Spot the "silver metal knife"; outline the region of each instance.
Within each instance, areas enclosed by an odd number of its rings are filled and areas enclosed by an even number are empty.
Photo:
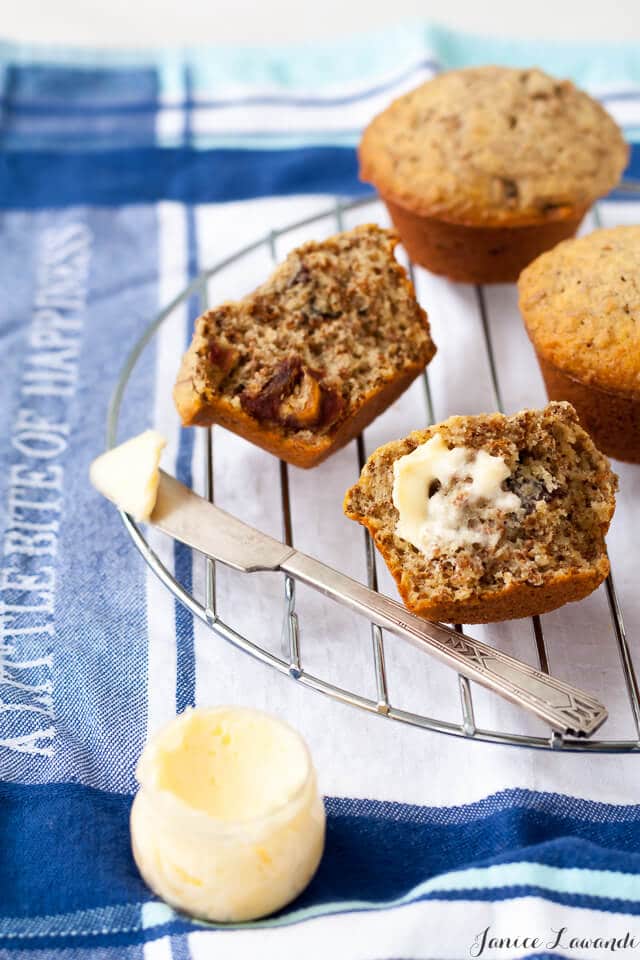
[[[374,591],[323,563],[255,529],[207,501],[161,470],[157,501],[150,522],[165,533],[213,559],[242,572],[281,571],[351,609],[442,661],[462,675],[479,683],[544,720],[556,731],[573,736],[590,736],[607,719],[607,710],[595,697],[544,673],[492,647],[441,624],[425,620],[409,612],[401,604]]]

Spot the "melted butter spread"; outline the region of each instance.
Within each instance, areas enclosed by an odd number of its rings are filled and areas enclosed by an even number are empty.
[[[518,495],[502,490],[502,483],[511,473],[503,458],[491,455],[484,451],[461,446],[449,449],[439,433],[394,463],[393,503],[399,514],[396,529],[397,536],[409,542],[423,553],[429,554],[444,546],[448,551],[471,544],[494,547],[500,538],[500,525],[496,523],[497,512],[501,515],[516,511],[522,506]]]

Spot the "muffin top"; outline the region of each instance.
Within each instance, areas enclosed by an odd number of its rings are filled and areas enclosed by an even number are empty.
[[[565,241],[539,257],[524,270],[519,279],[519,303],[532,342],[542,356],[570,376],[613,392],[640,395],[640,226],[623,226],[598,230],[584,237]]]
[[[598,102],[566,80],[557,80],[536,69],[516,69],[490,66],[445,72],[398,99],[368,124],[360,144],[360,178],[372,182],[383,196],[419,214],[431,215],[454,222],[485,225],[537,223],[579,215],[598,197],[607,193],[619,180],[628,158],[628,149],[616,123]]]

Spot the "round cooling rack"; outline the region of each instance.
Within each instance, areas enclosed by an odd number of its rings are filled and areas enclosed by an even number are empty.
[[[473,686],[465,677],[458,677],[460,719],[456,721],[403,709],[391,701],[385,656],[385,638],[380,627],[371,623],[371,670],[377,696],[371,698],[323,677],[317,668],[311,673],[303,665],[294,581],[282,574],[284,593],[282,648],[279,654],[243,635],[229,623],[224,622],[216,612],[216,565],[205,557],[204,596],[198,599],[164,564],[149,543],[144,531],[124,512],[121,518],[136,548],[166,588],[219,637],[303,685],[340,701],[392,720],[450,735],[485,742],[552,750],[597,753],[632,752],[640,750],[640,689],[634,667],[612,574],[604,584],[611,622],[611,653],[620,686],[627,694],[629,709],[629,736],[615,739],[580,739],[555,733],[536,735],[516,730],[493,729],[476,724]],[[330,209],[270,233],[202,272],[151,321],[127,358],[109,406],[107,446],[115,445],[125,390],[143,354],[164,323],[191,298],[198,298],[201,313],[208,309],[208,283],[214,277],[218,278],[240,261],[266,251],[274,262],[277,241],[328,219],[336,230],[344,229],[345,217],[358,217],[379,202],[376,197],[350,202],[337,201]],[[484,288],[473,289],[496,408],[503,409],[497,357],[492,339]],[[292,542],[292,517],[288,466],[281,461],[279,467],[283,541]],[[533,617],[531,635],[536,662],[542,671],[549,673],[547,645],[540,618]],[[214,428],[204,429],[206,445],[204,488],[206,497],[213,502],[213,470]],[[378,589],[375,551],[370,537],[366,533],[365,558],[369,588]],[[425,370],[424,388],[428,414],[434,422],[430,383]],[[365,462],[364,438],[356,440],[359,469]],[[640,194],[640,183],[627,182],[620,188],[623,193]],[[600,213],[594,210],[595,225],[600,226]],[[413,264],[409,264],[410,275],[414,276]]]

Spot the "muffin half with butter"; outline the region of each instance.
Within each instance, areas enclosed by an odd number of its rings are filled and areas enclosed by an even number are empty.
[[[589,595],[606,577],[610,569],[604,539],[615,508],[616,475],[580,425],[570,403],[551,403],[543,410],[526,410],[509,417],[499,414],[455,417],[377,449],[368,460],[357,483],[345,494],[344,513],[367,527],[392,574],[407,608],[426,618],[448,622],[481,623],[540,614]]]
[[[374,184],[386,204],[407,251],[416,263],[454,280],[476,283],[516,281],[521,270],[539,254],[574,234],[589,207],[617,184],[628,160],[628,148],[615,121],[598,102],[566,80],[559,80],[539,70],[485,66],[446,72],[399,98],[373,120],[364,132],[359,151],[361,179]]]

